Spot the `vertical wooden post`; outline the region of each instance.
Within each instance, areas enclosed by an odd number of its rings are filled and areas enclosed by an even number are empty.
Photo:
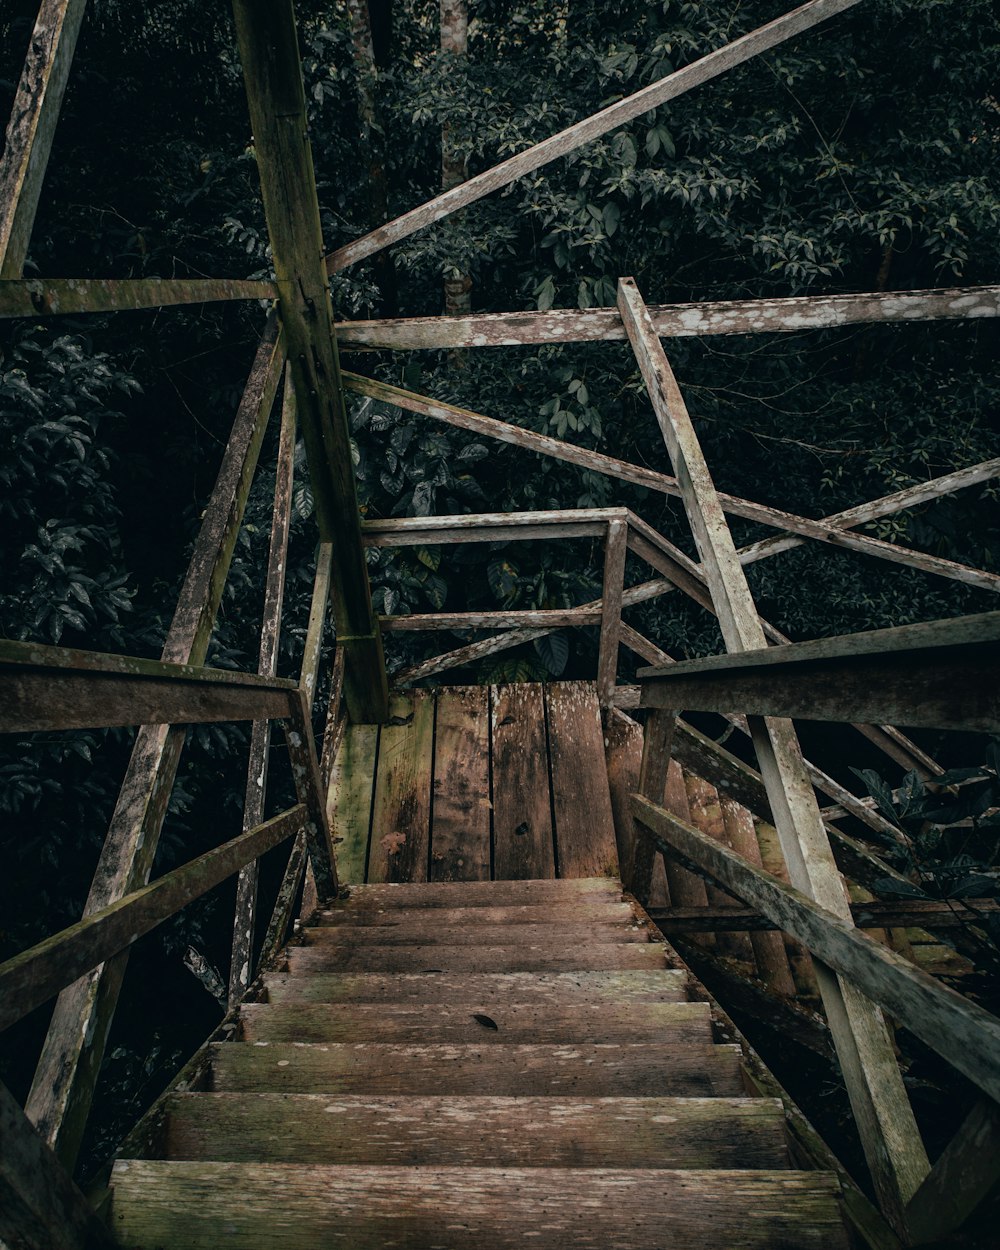
[[[87,0],[42,0],[14,101],[0,161],[0,279],[15,279],[21,276],[76,43]]]
[[[276,675],[285,581],[290,524],[296,435],[296,410],[290,371],[286,368],[281,427],[277,460],[271,535],[262,622],[258,669],[262,676]],[[253,949],[255,933],[259,862],[253,859],[240,870],[237,885],[229,982],[229,1007],[240,1002],[252,978]],[[268,762],[271,734],[269,720],[254,721],[252,728],[243,817],[243,831],[247,832],[263,822],[267,784]]]
[[[617,675],[625,563],[627,548],[628,525],[626,520],[615,520],[608,523],[606,540],[602,600],[602,612],[597,684],[599,700],[603,712],[610,708]]]
[[[677,716],[672,710],[654,709],[649,715],[644,730],[642,759],[638,792],[657,805],[663,805],[671,757],[671,750]],[[655,852],[652,842],[644,828],[635,828],[633,838],[634,858],[627,887],[644,907],[649,901]]]
[[[381,638],[372,605],[364,553],[329,289],[324,265],[319,207],[307,127],[306,105],[292,0],[234,0],[233,8],[279,296],[279,307],[298,404],[299,421],[306,447],[321,538],[333,544],[334,557],[331,593],[338,637],[348,649],[345,690],[350,716],[356,721],[382,721],[387,716],[388,692]]]
[[[738,652],[766,648],[767,642],[714,485],[680,391],[642,297],[632,279],[619,280],[618,307],[644,379],[676,476],[728,652]],[[898,1068],[887,1027],[880,1010],[844,980],[817,962],[817,978],[867,1159],[883,1209],[899,1231],[905,1230],[904,1209],[930,1168]],[[751,717],[750,729],[792,885],[852,925],[848,898],[838,872],[791,721]]]
[[[338,892],[338,882],[332,846],[332,839],[311,723],[310,705],[304,693],[299,690],[285,733],[298,800],[306,805],[310,817],[305,832],[319,902],[335,898]]]

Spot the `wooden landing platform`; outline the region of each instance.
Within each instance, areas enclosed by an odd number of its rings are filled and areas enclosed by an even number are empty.
[[[347,883],[431,882],[617,877],[619,868],[599,706],[593,682],[453,687],[393,695],[387,725],[350,725],[339,752],[328,801],[340,879]]]

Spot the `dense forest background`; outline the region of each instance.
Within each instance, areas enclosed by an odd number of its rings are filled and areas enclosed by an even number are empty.
[[[1000,269],[1000,26],[996,0],[869,0],[843,15],[333,280],[339,318],[613,305],[618,275],[633,275],[649,303],[996,283]],[[260,307],[212,306],[0,325],[0,635],[156,656],[264,318]],[[439,0],[303,0],[298,7],[325,240],[331,250],[428,197],[781,13],[783,2],[468,0],[468,47],[442,46]],[[189,0],[92,0],[82,33],[27,266],[29,276],[267,276],[270,258],[229,6]],[[818,517],[1000,453],[997,323],[978,321],[667,341],[719,489]],[[129,733],[49,734],[4,744],[0,764],[2,958],[78,917],[128,754]],[[353,354],[347,367],[636,462],[666,470],[666,455],[627,344],[578,344],[457,353]],[[677,501],[442,428],[365,399],[349,410],[365,516],[627,504],[688,551],[693,551]],[[813,544],[749,568],[760,612],[796,639],[992,609],[990,593]],[[583,543],[372,554],[370,572],[378,611],[569,606],[600,595],[599,552]],[[183,964],[189,946],[226,972],[230,884],[138,947],[131,966],[128,1011],[108,1054],[106,1089],[156,1092],[183,1048],[161,1005],[205,1034],[221,1009]],[[239,826],[243,731],[211,727],[192,731],[156,865],[162,872]],[[981,567],[1000,569],[997,487],[985,485],[873,525],[871,533]],[[254,667],[272,481],[259,473],[208,662]],[[493,658],[453,679],[480,681],[592,675],[597,641],[581,630]],[[296,491],[288,624],[282,640],[281,673],[295,674],[304,633],[315,541],[304,464]],[[632,623],[678,658],[720,649],[713,619],[676,595],[633,610]],[[0,99],[6,116],[37,5],[7,0],[0,10]],[[5,1039],[0,1075],[22,1094],[46,1021],[39,1015]],[[124,1124],[121,1107],[96,1118],[88,1158],[108,1151]],[[395,634],[387,650],[395,668],[430,652],[432,642]],[[765,536],[761,527],[734,520],[738,543]]]

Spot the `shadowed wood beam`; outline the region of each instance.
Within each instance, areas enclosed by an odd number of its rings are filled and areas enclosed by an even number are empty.
[[[333,325],[329,286],[322,258],[323,246],[318,199],[308,133],[305,96],[292,0],[233,0],[233,11],[279,297],[279,310],[298,407],[298,421],[306,449],[321,540],[333,542],[334,552],[331,597],[338,638],[348,651],[344,688],[349,712],[354,721],[382,721],[387,713],[387,687],[381,641],[371,599],[365,556],[362,547],[357,496]]]
[[[638,671],[644,684],[643,705],[832,721],[891,719],[903,724],[991,733],[1000,729],[1000,611],[787,645],[741,655],[718,656]]]
[[[1000,1186],[1000,1106],[984,1100],[974,1107],[958,1132],[939,1158],[907,1208],[906,1213],[911,1244],[917,1246],[942,1242],[966,1223],[970,1217]]]
[[[918,485],[898,493],[819,520],[800,517],[769,506],[719,492],[718,497],[725,512],[787,532],[745,548],[738,554],[745,565],[801,544],[808,538],[1000,593],[999,575],[881,540],[870,535],[848,532],[851,526],[862,524],[950,492],[1000,475],[1000,457],[931,482]],[[348,390],[463,429],[678,498],[681,492],[676,478],[467,410],[345,371],[344,382]]]
[[[267,300],[277,298],[279,288],[270,281],[226,279],[81,279],[46,279],[0,280],[0,318],[24,318],[147,309],[169,306],[240,300]]]
[[[178,600],[162,655],[163,661],[203,665],[235,547],[264,434],[285,359],[284,345],[275,316],[270,316],[257,351]],[[72,1166],[78,1150],[127,963],[126,951],[59,994],[25,1111],[63,1163]],[[182,728],[153,724],[139,730],[85,907],[85,916],[99,910],[147,883],[186,734]]]
[[[913,899],[851,903],[851,912],[856,927],[870,929],[901,927],[908,928],[915,927],[945,930],[980,924],[989,917],[1000,912],[1000,901],[992,898],[932,900]],[[744,929],[761,931],[774,930],[780,928],[775,921],[749,907],[710,908],[646,907],[651,919],[666,934],[693,932],[739,931]]]
[[[727,651],[736,653],[767,648],[767,641],[717,493],[682,396],[639,291],[632,279],[622,278],[618,285],[618,305],[681,489],[683,501]],[[897,1228],[903,1229],[903,1208],[930,1169],[897,1064],[888,1028],[880,1012],[848,981],[819,964],[815,972],[867,1160],[882,1207]],[[788,720],[750,718],[749,727],[792,884],[852,927],[849,903],[827,836],[794,729]],[[683,704],[661,705],[668,716]]]
[[[813,0],[739,38],[658,81],[517,154],[330,254],[326,261],[328,273],[334,273],[360,261],[504,187],[522,177],[604,135],[651,110],[716,77],[853,6],[859,0]]]
[[[620,508],[543,510],[535,512],[488,513],[396,518],[363,522],[362,533],[365,546],[382,547],[454,543],[530,540],[542,538],[603,537],[610,522],[630,520],[629,510]]]
[[[301,803],[159,878],[157,881],[127,895],[0,965],[0,1031],[10,1026],[90,970],[103,963],[237,871],[245,863],[268,851],[300,830],[308,818],[306,806]]]
[[[1000,1020],[920,969],[895,951],[858,930],[851,921],[828,910],[796,889],[780,881],[640,795],[631,796],[632,813],[652,834],[664,854],[679,854],[805,945],[818,960],[855,984],[995,1101],[1000,1099]]]
[[[1000,317],[1000,286],[900,292],[870,292],[853,294],[648,306],[656,332],[662,337],[791,332],[864,323]],[[342,348],[359,347],[400,350],[433,350],[598,341],[625,341],[627,336],[616,308],[511,312],[452,317],[430,317],[338,322],[334,329]]]
[[[532,627],[560,628],[601,623],[601,609],[573,609],[497,611],[493,612],[434,613],[379,617],[380,625],[384,632],[407,631],[428,631],[466,629],[500,629]]]
[[[605,552],[597,681],[598,697],[602,710],[609,709],[616,680],[622,622],[622,606],[627,548],[628,523],[624,520],[609,522],[605,544]]]
[[[87,0],[42,0],[13,102],[0,163],[0,278],[17,279],[22,273],[58,119]]]
[[[41,1139],[6,1086],[0,1084],[0,1139],[4,1147],[0,1155],[0,1241],[10,1246],[44,1246],[48,1250],[114,1250],[118,1243],[66,1171]]]

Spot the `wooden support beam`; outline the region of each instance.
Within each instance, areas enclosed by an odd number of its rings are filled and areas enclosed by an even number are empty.
[[[71,65],[87,0],[42,0],[17,88],[0,161],[0,279],[16,279],[21,276]]]
[[[168,662],[203,665],[242,520],[262,441],[284,362],[284,347],[275,318],[270,316],[254,361],[214,488],[205,513],[161,658]],[[59,995],[25,1110],[62,1162],[71,1168],[77,1155],[128,958],[125,951]],[[185,737],[185,730],[154,723],[140,728],[87,901],[85,915],[93,914],[147,883]]]
[[[658,709],[650,716],[644,728],[642,757],[639,782],[639,793],[658,806],[664,801],[677,715],[667,709]],[[644,907],[648,903],[651,887],[654,858],[654,849],[651,839],[637,829],[633,839],[634,855],[630,875],[625,885]]]
[[[979,925],[1000,911],[1000,901],[991,898],[949,900],[913,899],[851,903],[850,908],[855,926],[862,929],[909,928],[916,927],[940,931]],[[721,907],[665,908],[647,907],[648,914],[664,934],[739,931],[767,931],[781,928],[774,920],[749,907]]]
[[[676,475],[727,651],[738,652],[766,648],[766,638],[713,482],[680,391],[639,291],[631,279],[619,280],[618,304]],[[893,1224],[902,1229],[903,1209],[929,1169],[882,1014],[849,983],[818,966],[817,979],[878,1198]],[[812,899],[851,924],[848,903],[791,722],[753,719],[749,726],[791,881]]]
[[[723,493],[717,495],[725,512],[785,531],[771,539],[751,545],[739,552],[741,563],[748,564],[790,548],[807,539],[848,548],[870,556],[1000,593],[1000,575],[968,566],[862,534],[850,532],[850,527],[882,517],[946,493],[1000,475],[1000,458],[942,477],[938,483],[927,483],[819,520],[805,518],[765,505]],[[621,480],[678,498],[682,489],[674,477],[599,453],[440,401],[350,373],[343,374],[346,389],[426,417]]]
[[[46,279],[0,280],[0,319],[69,315],[148,309],[170,306],[244,300],[271,300],[278,296],[278,287],[270,281],[225,279]]]
[[[667,854],[679,854],[805,945],[817,959],[854,984],[994,1100],[1000,1099],[1000,1020],[920,969],[890,948],[859,931],[851,921],[824,908],[793,887],[783,883],[639,794],[631,797],[632,812],[644,827],[651,830],[660,849]]]
[[[296,833],[308,820],[308,810],[302,803],[196,858],[141,889],[134,891],[0,965],[0,1031],[10,1026],[90,970],[103,963],[231,875],[252,858],[257,858]]]
[[[115,1250],[118,1244],[72,1179],[39,1136],[6,1086],[0,1084],[0,1140],[4,1144],[0,1156],[0,1242],[12,1248],[38,1250]]]
[[[258,661],[258,673],[269,678],[276,674],[284,595],[288,540],[290,531],[296,433],[295,399],[287,367],[276,468],[272,519]],[[237,883],[228,985],[228,1005],[231,1009],[240,1002],[253,977],[253,953],[256,924],[259,861],[254,859],[241,868]],[[252,727],[243,814],[243,831],[249,831],[264,820],[271,735],[270,721],[256,719]]]
[[[350,716],[356,721],[381,721],[387,714],[387,684],[381,640],[373,609],[360,531],[360,521],[328,285],[322,259],[322,231],[308,131],[305,97],[292,0],[234,0],[233,9],[278,289],[281,322],[286,338],[302,435],[305,442],[321,539],[334,546],[332,601],[338,636],[350,652],[345,674],[345,690]]]
[[[466,181],[336,251],[327,258],[327,272],[335,273],[372,255],[559,158],[568,155],[593,140],[745,62],[854,5],[859,0],[812,0],[804,5],[739,38],[658,81]]]
[[[285,737],[298,801],[307,808],[305,831],[310,863],[319,903],[323,903],[336,898],[339,889],[332,842],[332,837],[326,803],[326,794],[320,775],[318,758],[312,728],[310,704],[303,691],[299,691],[298,698],[292,700],[292,712],[285,730]]]
[[[628,531],[628,524],[623,519],[609,522],[606,536],[601,615],[601,626],[597,680],[597,688],[600,705],[603,710],[609,709],[616,680],[620,638],[622,627],[622,607]]]
[[[382,547],[503,541],[526,541],[541,538],[603,537],[610,521],[629,521],[630,513],[624,508],[595,508],[523,512],[471,514],[397,518],[364,522],[362,528],[364,546]]]
[[[561,628],[601,623],[601,609],[576,608],[572,609],[550,609],[483,612],[429,613],[378,617],[382,632],[499,629],[530,627]]]
[[[737,301],[707,301],[693,304],[649,305],[650,317],[660,338],[765,333],[790,333],[862,323],[893,323],[942,319],[993,318],[1000,316],[1000,286],[900,292],[870,292],[831,296],[808,296]],[[627,337],[617,308],[598,308],[581,311],[575,309],[357,321],[338,322],[335,327],[338,344],[345,349],[439,350],[598,341],[625,341]]]
[[[827,721],[879,721],[887,719],[910,725],[989,732],[1000,731],[1000,611],[794,644],[736,656],[717,656],[670,666],[639,670],[644,683],[643,704],[705,711],[732,712]]]
[[[1000,1109],[995,1102],[984,1100],[974,1107],[953,1140],[946,1148],[907,1207],[906,1215],[910,1244],[916,1246],[942,1243],[960,1230],[1000,1185]]]

